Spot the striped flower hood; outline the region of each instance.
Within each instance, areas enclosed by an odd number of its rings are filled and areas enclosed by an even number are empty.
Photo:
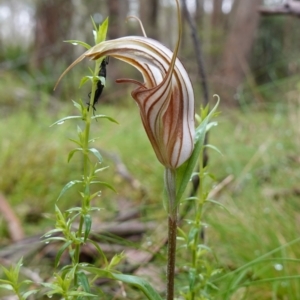
[[[176,169],[186,161],[190,156],[194,147],[194,95],[192,85],[188,75],[182,64],[177,57],[181,35],[181,29],[179,29],[179,36],[174,53],[157,41],[146,37],[132,36],[128,36],[112,40],[102,42],[91,48],[83,54],[65,71],[61,77],[72,67],[87,57],[96,60],[107,56],[116,58],[129,64],[136,68],[143,75],[143,82],[139,82],[133,79],[120,79],[116,82],[134,83],[138,86],[130,93],[139,107],[143,125],[157,157],[160,162],[166,167],[172,169]]]

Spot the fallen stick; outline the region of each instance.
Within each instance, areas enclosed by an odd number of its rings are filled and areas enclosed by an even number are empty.
[[[19,219],[14,212],[9,203],[1,193],[0,196],[0,212],[5,220],[7,224],[8,229],[11,239],[15,242],[20,240],[24,238],[24,235],[20,220]]]

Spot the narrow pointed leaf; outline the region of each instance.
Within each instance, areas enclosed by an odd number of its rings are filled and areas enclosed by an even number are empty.
[[[86,76],[82,78],[79,85],[79,88],[83,86],[86,82],[88,82],[90,78],[88,77],[90,76]]]
[[[81,99],[79,103],[73,100],[72,101],[74,106],[80,111],[82,111],[83,107],[82,100],[81,102]]]
[[[92,181],[91,184],[99,184],[103,185],[107,187],[115,192],[116,192],[116,191],[113,186],[112,186],[109,184],[105,182],[99,181]]]
[[[106,40],[107,31],[108,27],[108,20],[110,19],[106,18],[99,28],[97,38],[96,44],[102,42]]]
[[[103,159],[99,151],[95,148],[90,148],[88,151],[92,153],[98,160],[99,162],[103,162]]]
[[[107,166],[102,168],[96,169],[94,173],[97,174],[95,173],[101,172],[109,168],[109,166]]]
[[[163,300],[160,296],[150,284],[145,280],[141,278],[136,276],[120,274],[112,272],[106,270],[102,270],[98,268],[92,267],[81,267],[85,270],[100,277],[109,278],[117,280],[131,285],[137,288],[150,300]]]
[[[79,281],[85,292],[89,293],[91,292],[89,282],[87,277],[85,273],[81,272],[79,272],[76,274]]]
[[[8,283],[6,284],[0,284],[0,289],[10,290],[10,291],[14,290],[12,286],[8,280]]]
[[[118,124],[119,124],[118,121],[117,122],[114,118],[104,115],[97,115],[90,117],[93,119],[98,119],[103,118],[107,119],[112,122]]]
[[[23,294],[23,298],[26,299],[30,296],[37,293],[38,292],[40,291],[37,289],[32,290],[28,291]]]
[[[60,262],[60,259],[63,253],[72,243],[72,241],[69,241],[64,244],[62,246],[58,251],[56,255],[55,262],[55,268],[57,268]]]
[[[231,215],[233,214],[226,208],[226,206],[219,202],[211,199],[207,199],[206,202],[214,204],[218,206],[223,209]]]
[[[113,278],[136,287],[136,288],[140,289],[149,300],[162,300],[162,298],[160,296],[154,289],[146,280],[136,276],[121,274],[113,274]]]
[[[23,264],[23,258],[22,256],[15,266],[13,273],[14,273],[13,275],[15,280],[18,281],[19,276],[20,272],[20,269]]]
[[[215,146],[210,144],[206,144],[205,147],[205,148],[209,148],[215,151],[221,155],[222,156],[223,156],[222,152],[216,147]]]
[[[66,211],[70,213],[77,212],[81,212],[82,211],[82,207],[75,207],[73,208],[69,209]]]
[[[96,241],[89,239],[87,241],[92,244],[93,244],[95,248],[96,248],[98,252],[102,257],[104,261],[104,265],[107,266],[108,264],[108,262],[106,256],[102,250],[101,248]]]
[[[67,40],[64,42],[70,43],[74,45],[80,45],[86,48],[86,49],[90,49],[91,47],[90,45],[84,42],[77,40]]]
[[[84,232],[84,241],[86,241],[90,232],[92,223],[91,216],[89,215],[85,215],[84,218],[85,231]]]
[[[42,237],[42,238],[45,237],[46,237],[46,238],[51,236],[52,234],[57,233],[63,231],[60,229],[53,229],[45,233]]]
[[[44,240],[42,241],[46,243],[53,241],[66,241],[66,239],[62,237],[52,237],[48,238]]]
[[[80,141],[70,138],[68,139],[73,142],[79,146],[81,147],[82,145]]]
[[[93,26],[95,32],[97,32],[97,27],[95,22],[92,16],[91,19]],[[95,41],[96,43],[96,40]]]
[[[69,182],[64,186],[64,187],[58,197],[57,200],[59,200],[64,193],[69,189],[75,185],[75,184],[82,183],[82,181],[78,180],[73,180]]]
[[[76,152],[83,151],[83,148],[79,147],[81,148],[77,148],[69,152],[67,161],[70,162],[70,161]]]
[[[82,119],[82,116],[67,116],[69,117],[65,117],[57,121],[50,125],[50,127],[54,126],[55,125],[64,123],[66,120],[75,119]]]

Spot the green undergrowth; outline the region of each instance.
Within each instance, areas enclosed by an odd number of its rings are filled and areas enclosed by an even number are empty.
[[[282,247],[299,237],[299,229],[300,206],[299,201],[300,157],[299,153],[300,133],[298,122],[300,114],[299,103],[292,97],[285,102],[262,109],[258,107],[247,108],[243,110],[223,110],[218,118],[219,125],[210,131],[209,143],[219,148],[223,155],[209,149],[209,170],[216,178],[207,184],[216,186],[229,176],[233,176],[229,183],[214,196],[214,200],[220,201],[229,212],[216,206],[208,206],[205,215],[205,243],[213,250],[215,257],[211,256],[211,263],[223,270],[214,283],[221,289],[216,294],[216,299],[296,299],[300,292],[299,279],[272,281],[249,286],[254,281],[297,275],[300,271],[300,262],[289,260],[300,257],[299,243]],[[52,123],[68,114],[73,109],[71,104],[55,103],[56,109],[50,108],[46,102],[34,105],[34,114],[28,103],[19,106],[2,117],[0,124],[0,164],[1,168],[0,183],[0,190],[21,220],[26,235],[43,234],[53,223],[54,205],[62,187],[69,181],[80,175],[80,165],[67,163],[67,154],[73,146],[68,139],[72,137],[76,123],[72,121],[50,127]],[[101,195],[94,204],[105,209],[105,213],[99,212],[99,221],[112,220],[122,207],[118,200],[125,200],[133,206],[140,208],[142,220],[154,220],[158,222],[166,216],[162,206],[163,168],[158,164],[140,121],[138,109],[130,99],[126,105],[110,106],[97,105],[97,113],[106,114],[116,119],[120,125],[100,120],[93,124],[92,133],[97,138],[94,145],[101,150],[104,157],[104,166],[110,166],[103,174],[105,181],[116,187],[117,193],[104,188]],[[139,181],[143,191],[134,188],[117,172],[116,159],[124,163],[132,177]],[[78,201],[77,191],[71,189],[59,203],[61,209],[70,207],[70,203]],[[5,218],[0,215],[1,246],[8,245],[10,241]],[[243,270],[238,270],[242,266],[257,259],[259,260]],[[154,261],[161,266],[165,263],[159,257]],[[262,261],[258,259],[269,252],[273,252]],[[184,265],[184,261],[179,259],[178,265]],[[179,270],[178,278],[182,278]]]

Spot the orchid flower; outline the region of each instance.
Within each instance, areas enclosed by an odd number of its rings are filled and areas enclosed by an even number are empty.
[[[147,37],[129,36],[102,42],[91,48],[83,54],[64,72],[60,78],[72,67],[87,57],[95,60],[106,56],[113,57],[122,61],[126,62],[136,68],[142,74],[144,83],[131,79],[119,79],[117,82],[137,84],[137,88],[130,93],[139,107],[142,121],[146,132],[158,159],[166,168],[175,169],[181,165],[189,158],[192,153],[194,145],[194,95],[192,85],[188,75],[182,64],[177,57],[181,36],[181,24],[179,24],[179,37],[175,48],[174,53],[157,41]]]

